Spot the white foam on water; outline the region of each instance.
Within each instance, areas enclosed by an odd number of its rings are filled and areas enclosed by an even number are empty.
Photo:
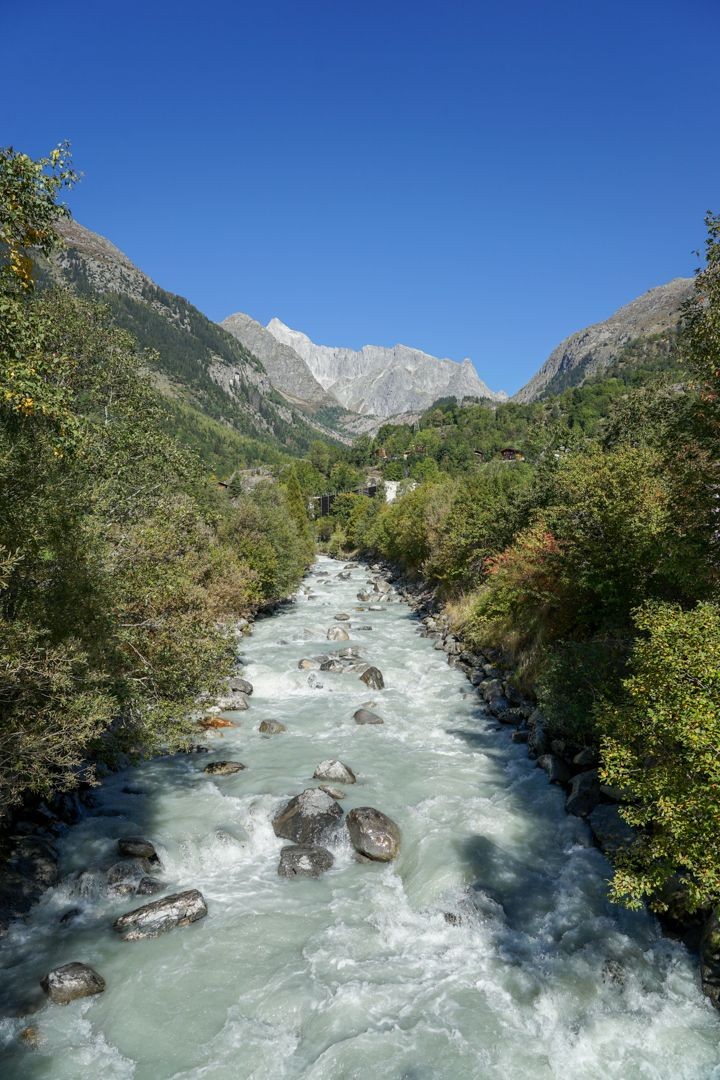
[[[259,623],[240,647],[254,691],[248,712],[232,714],[238,726],[206,741],[212,753],[159,759],[108,779],[98,791],[98,808],[61,839],[63,880],[0,944],[5,995],[11,1003],[25,1000],[49,967],[82,959],[104,974],[108,989],[95,998],[0,1021],[3,1078],[178,1080],[555,1080],[720,1080],[720,1021],[700,992],[695,961],[679,943],[663,938],[651,917],[621,911],[607,901],[608,864],[591,844],[586,824],[564,813],[562,794],[481,710],[463,677],[417,632],[418,623],[394,594],[376,612],[354,612],[368,575],[358,567],[347,582],[335,578],[339,563],[321,558],[316,569],[332,571],[330,578],[311,576],[293,605]],[[374,805],[397,821],[402,831],[402,853],[392,865],[358,863],[344,831],[329,842],[335,864],[320,880],[282,880],[276,872],[283,841],[272,831],[272,817],[291,796],[318,784],[312,772],[327,757],[347,762],[358,777],[341,806]],[[113,919],[146,899],[107,896],[102,873],[117,857],[118,837],[144,835],[158,847],[167,891],[199,887],[208,902],[208,918],[154,940],[124,943],[110,930]],[[297,660],[343,647],[324,638],[340,610],[373,630],[351,630],[351,642],[385,674],[385,690],[371,690],[353,674],[321,672],[322,689],[311,687]],[[203,774],[206,763],[227,758],[245,762],[245,771],[225,777]],[[369,701],[386,722],[380,726],[357,726],[352,713]],[[268,738],[257,731],[261,719],[280,719],[288,731]],[[31,1024],[42,1038],[37,1050],[21,1045],[18,1033]],[[60,926],[60,915],[75,905],[82,911],[75,921]],[[145,794],[123,793],[128,784]]]

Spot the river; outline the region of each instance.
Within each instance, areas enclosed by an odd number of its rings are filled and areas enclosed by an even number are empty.
[[[483,711],[467,680],[418,632],[419,622],[395,596],[378,611],[355,611],[367,574],[360,566],[346,582],[336,577],[343,564],[321,557],[294,603],[258,623],[243,645],[244,673],[255,686],[249,711],[235,716],[238,726],[208,740],[212,753],[160,758],[108,778],[97,791],[97,806],[61,838],[63,880],[0,944],[5,995],[22,995],[50,968],[76,959],[90,963],[108,983],[104,994],[0,1021],[4,1080],[130,1080],[513,1080],[563,1078],[695,1080],[720,1077],[720,1019],[700,993],[695,961],[681,945],[662,936],[654,919],[615,908],[605,897],[609,868],[582,821],[564,813],[562,794]],[[276,872],[282,846],[270,823],[276,808],[309,785],[317,763],[331,757],[347,762],[358,776],[342,806],[373,805],[393,818],[402,830],[401,854],[393,864],[359,863],[342,835],[332,844],[335,866],[319,880],[283,879]],[[137,897],[107,898],[99,871],[114,861],[118,836],[146,835],[159,850],[168,893],[198,887],[208,903],[208,917],[153,940],[125,943],[110,929],[114,917],[146,901]],[[325,636],[340,611],[368,629],[353,629],[352,642],[384,673],[386,689],[372,692],[353,674],[315,673],[298,670],[298,659],[339,648]],[[248,767],[240,774],[211,778],[202,771],[210,759],[239,758]],[[359,727],[352,712],[371,699],[386,723]],[[257,724],[269,718],[284,722],[286,733],[260,736]],[[37,1028],[38,1046],[23,1046],[17,1035],[30,1024]],[[60,925],[62,913],[77,905],[82,914]]]

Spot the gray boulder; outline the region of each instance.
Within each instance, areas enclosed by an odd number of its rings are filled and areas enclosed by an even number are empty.
[[[556,754],[542,754],[537,760],[536,764],[546,772],[550,783],[564,786],[570,781],[570,769]]]
[[[332,867],[334,860],[332,855],[327,849],[312,845],[295,845],[282,848],[278,870],[278,874],[285,878],[302,877],[317,878]]]
[[[332,798],[338,801],[345,799],[347,797],[346,792],[339,788],[326,784],[318,785],[319,789],[327,794]]]
[[[263,734],[277,734],[285,732],[287,729],[285,725],[281,722],[269,719],[269,720],[262,720],[257,730]]]
[[[221,711],[246,711],[249,707],[250,703],[247,695],[240,692],[236,692],[231,694],[217,698],[216,705]]]
[[[207,915],[207,907],[202,894],[197,890],[193,889],[180,893],[171,895],[131,911],[119,917],[113,925],[113,929],[120,934],[123,940],[132,941],[156,937],[176,927],[187,925],[202,918]]]
[[[320,662],[314,659],[302,658],[298,663],[298,670],[316,670],[320,668]]]
[[[205,767],[203,771],[210,775],[217,775],[222,776],[235,774],[245,769],[245,765],[238,761],[227,760],[212,762]]]
[[[106,872],[108,891],[111,895],[119,896],[135,894],[138,890],[140,881],[151,871],[152,865],[148,859],[140,858],[122,860],[113,864]]]
[[[337,622],[342,622],[350,620],[350,615],[346,613],[337,613],[334,617]]]
[[[346,822],[351,842],[357,852],[371,860],[384,862],[393,860],[400,851],[400,830],[394,821],[373,807],[360,807],[352,810],[347,815]]]
[[[328,629],[327,634],[327,640],[334,641],[346,641],[350,639],[347,630],[341,626],[333,626]]]
[[[538,758],[547,753],[549,746],[549,742],[544,719],[539,710],[535,710],[530,717],[528,723],[530,733],[528,739],[528,753],[531,758]]]
[[[353,715],[356,723],[362,725],[374,725],[383,724],[384,720],[379,715],[372,711],[364,708],[359,708]]]
[[[49,971],[40,981],[40,985],[51,1001],[58,1004],[66,1004],[79,998],[95,995],[104,992],[106,983],[103,978],[90,966],[79,962],[72,962]]]
[[[380,670],[373,666],[369,666],[360,676],[360,680],[364,682],[367,686],[373,689],[383,689],[385,684],[383,676]]]
[[[353,771],[350,767],[338,760],[333,759],[329,759],[321,762],[317,767],[313,775],[314,779],[337,781],[348,784],[354,784],[356,781],[356,777]]]
[[[611,854],[631,845],[635,839],[635,831],[620,815],[619,809],[616,805],[600,804],[589,814],[588,820],[593,835],[598,845],[604,852]]]
[[[600,800],[600,786],[596,769],[589,769],[578,774],[572,778],[570,793],[566,802],[566,808],[569,813],[583,817],[590,813],[598,804]]]
[[[248,696],[252,695],[253,691],[253,685],[247,680],[241,677],[232,677],[229,682],[229,689],[234,693],[241,693]]]
[[[302,845],[316,845],[336,829],[342,818],[342,808],[330,795],[318,788],[311,788],[292,798],[275,816],[272,823],[276,835]]]
[[[160,861],[159,857],[153,844],[150,842],[141,838],[133,837],[126,837],[118,840],[118,851],[121,856],[142,859],[147,859],[149,863],[159,865]]]

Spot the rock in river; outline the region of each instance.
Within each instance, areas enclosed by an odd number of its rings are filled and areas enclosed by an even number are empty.
[[[360,679],[370,688],[379,690],[384,688],[384,679],[380,670],[374,666],[370,666],[360,675]]]
[[[105,989],[105,981],[91,966],[79,962],[71,962],[52,970],[41,979],[41,987],[53,1003],[66,1004],[76,999],[102,993]]]
[[[348,784],[352,784],[356,782],[356,776],[351,768],[338,760],[329,759],[321,762],[317,767],[313,775],[313,779],[330,780],[337,781]]]
[[[245,769],[245,765],[238,761],[226,760],[228,761],[220,761],[212,762],[205,767],[203,771],[208,774],[213,775],[232,775]]]
[[[349,640],[349,635],[343,626],[333,626],[327,630],[327,640],[336,641],[344,641]]]
[[[262,720],[258,728],[258,731],[263,734],[276,734],[285,732],[287,729],[283,723],[273,720]]]
[[[278,870],[278,874],[283,877],[305,877],[316,878],[332,867],[334,860],[330,852],[324,848],[312,845],[295,845],[282,848]]]
[[[346,822],[351,841],[355,850],[366,857],[375,861],[391,861],[398,854],[400,846],[400,830],[394,821],[373,807],[360,807],[352,810],[347,815]]]
[[[155,937],[176,927],[183,926],[207,916],[207,907],[201,893],[195,889],[171,895],[126,913],[116,920],[113,927],[126,942]]]
[[[151,863],[160,864],[160,859],[153,844],[145,839],[134,837],[126,837],[118,840],[118,851],[121,856],[140,859],[146,859]]]
[[[277,836],[290,840],[297,844],[316,844],[324,838],[336,828],[342,818],[342,810],[339,804],[325,792],[316,787],[304,791],[289,801],[275,816],[272,823]]]
[[[241,677],[236,676],[231,678],[229,682],[229,687],[232,693],[241,693],[247,696],[253,695],[253,685],[247,680]]]
[[[356,723],[362,725],[375,725],[385,723],[379,715],[372,711],[365,708],[359,708],[353,715]]]

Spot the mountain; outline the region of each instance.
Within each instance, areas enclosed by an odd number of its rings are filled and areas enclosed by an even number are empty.
[[[238,312],[225,319],[219,324],[261,361],[275,388],[292,401],[310,406],[314,409],[337,406],[338,402],[313,376],[305,362],[292,348],[280,341],[267,329],[248,315]]]
[[[601,373],[626,354],[641,351],[645,352],[655,344],[658,350],[665,350],[669,339],[675,336],[681,316],[682,303],[691,295],[694,279],[676,278],[666,284],[652,289],[620,309],[607,320],[590,326],[569,336],[555,348],[538,372],[513,398],[520,402],[530,402],[580,384],[589,377]]]
[[[149,365],[152,379],[168,401],[168,408],[179,428],[188,434],[187,442],[216,443],[218,461],[243,456],[246,461],[276,459],[279,451],[292,454],[303,453],[318,435],[337,439],[337,434],[308,417],[276,390],[260,359],[253,352],[183,298],[160,288],[111,242],[72,220],[58,225],[66,246],[40,268],[41,278],[68,284],[81,294],[101,298],[110,309],[117,323],[132,332],[142,346],[155,351]],[[228,446],[221,448],[223,429],[229,433]]]
[[[440,359],[415,349],[400,344],[390,348],[368,345],[359,350],[318,345],[301,332],[290,328],[274,317],[266,328],[276,340],[302,359],[313,378],[345,408],[359,414],[386,417],[405,412],[423,410],[442,397],[478,397],[502,401],[506,395],[491,391],[479,377],[469,359],[459,363],[449,359]]]

